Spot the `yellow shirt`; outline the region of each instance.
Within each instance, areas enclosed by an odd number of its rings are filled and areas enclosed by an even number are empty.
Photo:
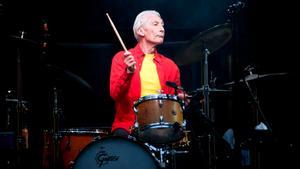
[[[155,54],[145,54],[141,69],[140,73],[141,85],[141,97],[152,94],[159,94],[161,89],[160,83],[157,71],[156,66],[153,61],[154,55]]]

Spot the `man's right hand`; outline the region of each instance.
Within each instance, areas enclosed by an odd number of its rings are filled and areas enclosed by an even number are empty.
[[[136,67],[136,62],[134,58],[131,53],[132,52],[126,51],[125,50],[124,57],[124,62],[127,66],[127,72],[129,73],[133,73],[135,71]]]

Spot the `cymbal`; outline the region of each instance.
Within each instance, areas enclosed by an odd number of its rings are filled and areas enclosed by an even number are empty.
[[[210,88],[209,87],[208,92],[214,92],[218,93],[221,92],[219,93],[225,92],[229,92],[232,90],[220,89],[214,88]],[[202,88],[199,88],[191,92],[189,92],[189,95],[192,95],[193,98],[194,96],[199,94],[200,93],[204,91],[204,87],[200,87]]]
[[[225,24],[216,25],[213,27],[200,33],[197,35],[184,46],[175,56],[175,61],[179,66],[184,65],[185,65],[196,62],[202,59],[205,55],[204,50],[207,49],[211,53],[215,52],[216,51],[223,46],[231,39],[232,35],[231,25],[229,23],[225,23]]]
[[[19,46],[23,46],[28,45],[37,46],[38,44],[37,42],[31,39],[25,38],[20,36],[14,35],[9,35],[9,38],[12,42],[13,40],[13,43]]]
[[[263,74],[259,75],[261,74],[252,74],[245,76],[245,78],[240,79],[238,82],[250,81],[255,80],[262,79],[270,77],[279,76],[285,75],[288,73],[283,72],[281,73],[277,73]],[[236,83],[237,82],[234,81],[226,83],[223,85],[232,85]]]
[[[229,92],[232,90],[221,89],[213,88],[209,88],[208,91],[211,92]],[[205,91],[204,90],[204,88],[202,87],[197,89],[196,90],[196,91],[201,92]]]
[[[47,63],[46,68],[49,74],[50,72],[58,77],[62,77],[68,80],[75,82],[89,91],[93,91],[93,87],[86,81],[77,75],[68,70],[66,70],[60,67],[54,65],[48,64]]]

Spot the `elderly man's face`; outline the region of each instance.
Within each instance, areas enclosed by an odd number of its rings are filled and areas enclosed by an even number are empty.
[[[140,28],[144,35],[143,38],[147,39],[145,40],[147,41],[154,44],[159,44],[163,43],[164,39],[165,32],[164,28],[164,24],[163,21],[159,16],[150,14],[147,17],[148,22],[147,22]]]

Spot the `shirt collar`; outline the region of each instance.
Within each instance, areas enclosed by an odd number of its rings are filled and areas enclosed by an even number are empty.
[[[133,51],[136,55],[138,58],[143,57],[145,55],[140,46],[139,45],[138,43],[133,49]],[[162,57],[155,48],[154,54],[155,58],[154,56],[154,60],[158,62],[159,64],[161,61],[161,57]]]

